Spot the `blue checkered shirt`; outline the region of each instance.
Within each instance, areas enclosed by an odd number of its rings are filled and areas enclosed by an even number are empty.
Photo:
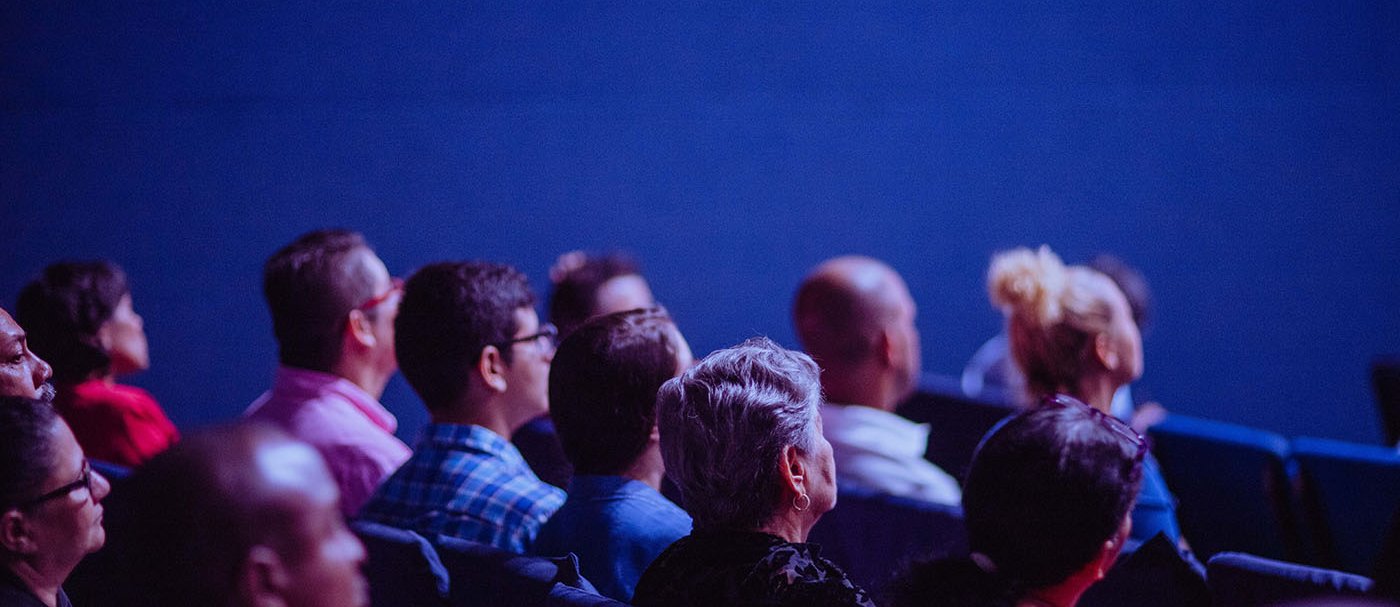
[[[518,553],[524,553],[549,517],[562,505],[565,495],[563,491],[540,481],[511,443],[493,432],[479,426],[434,423],[427,426],[410,459],[383,483],[359,514],[361,519],[415,531],[430,539],[439,534],[487,544]]]

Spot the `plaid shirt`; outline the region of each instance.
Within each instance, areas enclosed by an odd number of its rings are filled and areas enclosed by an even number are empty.
[[[408,461],[385,481],[360,513],[362,519],[414,531],[430,539],[439,534],[487,544],[518,553],[525,552],[545,522],[564,503],[564,491],[539,481],[512,444],[484,427],[452,424],[429,424]]]

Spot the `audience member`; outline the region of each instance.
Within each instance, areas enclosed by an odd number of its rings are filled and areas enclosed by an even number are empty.
[[[29,349],[27,334],[4,309],[0,309],[0,396],[15,396],[38,399],[49,403],[55,398],[56,390],[49,381],[53,373],[53,367]]]
[[[550,279],[553,286],[550,296],[549,319],[559,330],[562,339],[588,319],[601,315],[651,306],[655,303],[649,287],[633,261],[621,254],[594,256],[581,251],[571,251],[560,256],[550,271]],[[534,472],[544,481],[559,487],[567,487],[574,471],[570,462],[563,452],[554,424],[549,415],[542,415],[523,426],[511,439]]]
[[[665,470],[676,481],[695,524],[694,532],[671,545],[648,568],[637,585],[633,603],[640,606],[784,605],[797,606],[871,606],[870,598],[835,565],[819,556],[817,548],[804,543],[812,526],[836,503],[835,468],[830,445],[821,433],[819,368],[807,355],[783,349],[765,338],[755,338],[735,347],[713,353],[696,366],[664,384],[658,395],[657,413]]]
[[[583,575],[604,595],[627,603],[641,574],[667,546],[691,532],[691,517],[659,492],[665,468],[660,453],[655,407],[657,392],[662,384],[692,365],[690,348],[666,312],[658,307],[610,314],[587,322],[562,342],[552,363],[549,380],[550,410],[566,452],[576,469],[565,504],[543,527],[533,551],[541,555],[578,554]]]
[[[652,306],[655,302],[649,286],[636,263],[627,256],[617,253],[601,255],[590,255],[582,251],[571,251],[560,256],[550,271],[550,279],[553,286],[549,303],[549,319],[558,327],[561,337],[566,337],[589,319],[606,314]]]
[[[964,491],[963,502],[971,556],[916,565],[897,582],[893,594],[895,606],[999,607],[1039,605],[1073,606],[1088,587],[1104,576],[1127,540],[1132,524],[1130,514],[1142,475],[1141,463],[1147,448],[1142,438],[1120,421],[1072,399],[1062,397],[1051,405],[1022,412],[1000,425],[986,437],[973,458]]]
[[[408,280],[396,326],[397,347],[404,377],[424,402],[432,419],[409,460],[385,482],[361,513],[363,519],[416,531],[430,539],[440,534],[478,542],[519,553],[526,551],[544,523],[564,502],[564,492],[537,479],[508,439],[516,430],[548,409],[547,381],[557,333],[551,325],[541,326],[534,308],[535,300],[524,275],[507,265],[473,262],[429,264]]]
[[[962,373],[961,384],[964,393],[972,397],[1005,400],[1024,405],[1034,404],[1035,399],[1027,393],[1024,377],[1011,356],[1008,336],[1004,332],[987,341],[979,348]],[[1147,281],[1138,270],[1112,255],[1099,254],[1088,263],[1088,267],[1107,276],[1121,289],[1127,300],[1140,334],[1145,334],[1149,328],[1152,312],[1152,294]],[[1131,384],[1124,384],[1115,392],[1111,405],[1111,413],[1131,424],[1137,431],[1144,432],[1164,417],[1166,411],[1153,401],[1139,406],[1134,398]]]
[[[0,560],[0,605],[7,607],[72,607],[61,585],[83,557],[103,547],[105,540],[101,502],[111,489],[106,479],[90,468],[83,452],[67,425],[49,403],[24,397],[0,397]]]
[[[279,348],[279,366],[272,388],[256,400],[244,414],[248,419],[272,423],[316,448],[324,458],[340,491],[341,512],[353,516],[387,475],[400,466],[409,456],[409,448],[393,435],[398,420],[377,401],[396,368],[393,324],[402,289],[360,234],[341,230],[322,230],[305,234],[275,253],[265,264],[263,287]]]
[[[360,569],[365,561],[365,550],[339,514],[339,490],[318,451],[271,426],[255,423],[221,427],[194,434],[138,470],[123,486],[125,518],[113,527],[115,545],[123,571],[116,605],[151,607],[206,605],[221,607],[367,607],[369,590]]]
[[[178,431],[151,395],[139,388],[117,384],[115,378],[149,368],[148,346],[142,319],[133,309],[132,296],[124,271],[110,261],[58,262],[46,268],[40,277],[27,285],[20,294],[16,311],[19,320],[27,327],[31,347],[53,365],[53,381],[58,389],[54,403],[89,457],[128,467],[136,467],[178,441]]]
[[[826,438],[832,443],[841,485],[937,503],[956,505],[961,498],[957,480],[924,458],[930,431],[929,425],[915,423],[894,413],[894,408],[914,391],[920,374],[920,336],[914,324],[916,306],[901,276],[886,264],[867,257],[848,256],[827,260],[805,277],[795,298],[793,314],[796,332],[804,348],[822,366],[821,381],[826,400],[821,409]]]
[[[1107,414],[1116,390],[1142,375],[1143,361],[1140,335],[1123,292],[1104,274],[1083,266],[1067,266],[1046,246],[1035,251],[1023,247],[994,256],[989,271],[988,286],[991,299],[1006,315],[1011,353],[1026,379],[1027,392],[1042,400],[1058,394],[1070,395]],[[1167,488],[1154,459],[1149,454],[1144,463],[1144,478],[1133,515],[1133,540],[1144,541],[1162,531],[1175,541],[1181,537],[1175,514],[1175,500]]]

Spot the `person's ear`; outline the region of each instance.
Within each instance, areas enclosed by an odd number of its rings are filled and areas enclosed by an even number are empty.
[[[1094,342],[1094,349],[1095,355],[1098,361],[1103,368],[1111,371],[1117,370],[1122,362],[1113,340],[1106,332],[1100,332],[1095,335]]]
[[[110,319],[101,324],[95,335],[96,341],[103,352],[110,352],[113,343],[112,330],[112,324]]]
[[[372,323],[364,311],[356,309],[350,312],[348,316],[345,339],[360,345],[363,349],[371,349],[377,344],[377,337],[374,333]]]
[[[788,445],[783,452],[780,464],[782,468],[780,476],[791,491],[794,496],[807,495],[806,487],[807,483],[806,478],[807,472],[800,452],[795,445]]]
[[[898,357],[896,340],[891,329],[886,327],[879,330],[876,336],[875,343],[875,349],[877,357],[884,367],[888,367],[893,366]]]
[[[506,364],[499,349],[493,345],[488,345],[483,348],[477,364],[476,372],[488,389],[498,393],[504,393],[509,385],[505,376]]]
[[[1130,537],[1132,525],[1131,513],[1124,520],[1115,534],[1104,542],[1098,555],[1090,565],[1095,568],[1093,580],[1101,580],[1112,567]]]
[[[659,444],[660,439],[659,430],[659,426],[655,423],[653,423],[649,435],[648,440],[648,444]]]
[[[237,583],[237,592],[243,599],[242,604],[258,607],[283,607],[285,603],[284,594],[292,582],[291,577],[280,557],[271,547],[261,545],[251,547],[239,572]]]
[[[7,551],[14,554],[30,554],[36,550],[36,544],[29,532],[24,515],[15,509],[9,509],[0,516],[0,545]]]

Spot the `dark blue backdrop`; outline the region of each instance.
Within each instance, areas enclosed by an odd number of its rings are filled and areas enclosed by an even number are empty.
[[[275,352],[259,291],[261,261],[276,247],[308,228],[334,224],[363,230],[396,273],[442,258],[486,257],[520,265],[540,287],[555,254],[575,247],[633,249],[699,353],[763,332],[792,345],[787,311],[793,287],[807,268],[829,255],[856,251],[884,258],[905,274],[919,303],[926,369],[954,373],[1001,321],[982,292],[985,264],[998,248],[1046,242],[1075,262],[1111,250],[1141,266],[1159,293],[1159,321],[1146,342],[1146,388],[1171,409],[1284,431],[1370,441],[1379,437],[1365,373],[1371,356],[1400,347],[1400,6],[1393,1],[1092,2],[1082,3],[893,2],[664,4],[422,2],[402,7],[378,3],[13,2],[0,10],[0,194],[6,235],[0,239],[0,300],[9,308],[19,287],[43,265],[60,257],[112,257],[128,269],[151,340],[155,367],[132,380],[157,394],[177,422],[187,427],[232,417],[267,385]],[[412,394],[396,379],[385,399],[412,436],[424,418]]]

